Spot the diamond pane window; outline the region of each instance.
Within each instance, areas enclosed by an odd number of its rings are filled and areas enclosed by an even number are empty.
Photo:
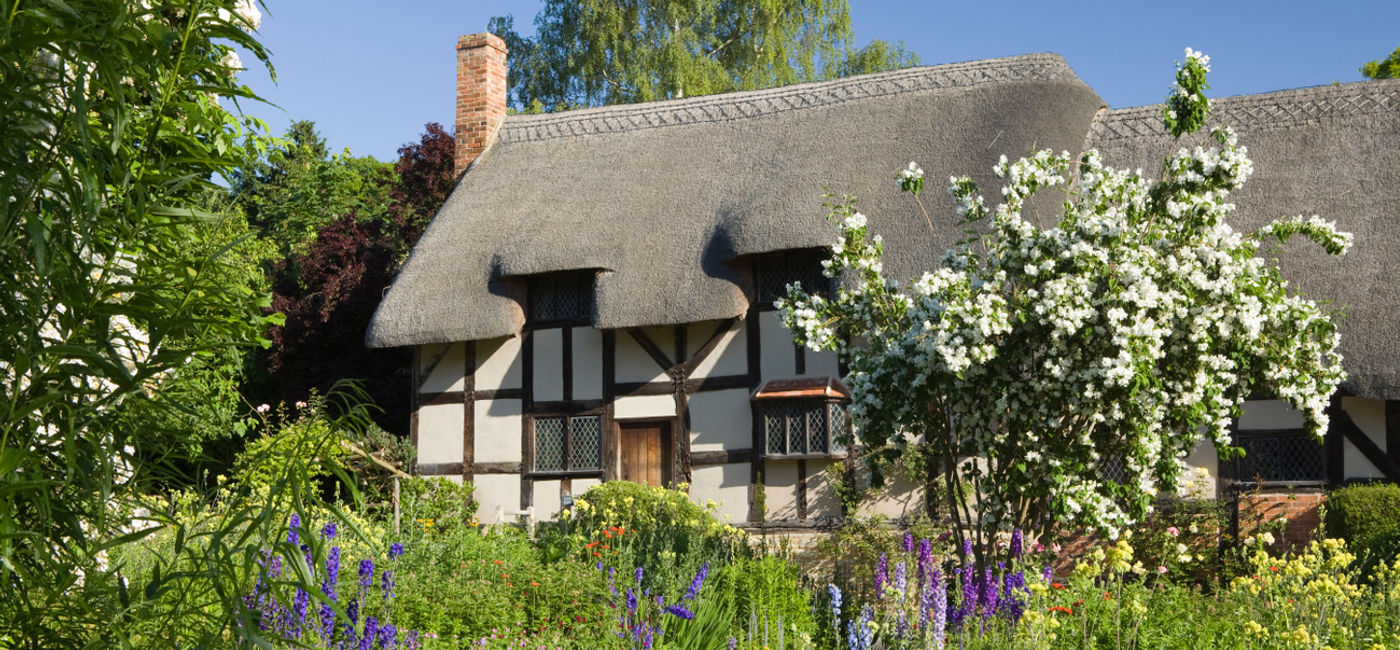
[[[783,400],[758,405],[765,430],[766,456],[822,456],[845,453],[845,447],[835,439],[846,432],[846,420],[843,405],[833,402],[807,401],[789,401]]]
[[[562,416],[538,417],[534,419],[535,437],[535,450],[533,472],[543,472],[595,471],[601,469],[601,429],[600,416],[594,415]]]
[[[592,316],[593,306],[593,271],[573,271],[539,275],[529,279],[527,289],[529,320],[534,323],[569,322],[588,322]]]
[[[823,275],[821,263],[827,256],[827,250],[804,250],[782,251],[759,256],[755,260],[754,274],[756,287],[756,300],[760,303],[769,303],[786,295],[788,284],[800,283],[803,289],[809,293],[830,294],[831,280]]]
[[[1321,482],[1327,480],[1324,448],[1317,438],[1303,430],[1291,431],[1272,431],[1252,433],[1247,430],[1235,432],[1235,444],[1245,451],[1244,457],[1235,460],[1235,476],[1244,483],[1259,480],[1267,482]]]

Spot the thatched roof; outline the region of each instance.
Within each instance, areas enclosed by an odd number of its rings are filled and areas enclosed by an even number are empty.
[[[1315,300],[1329,300],[1346,314],[1341,322],[1343,363],[1350,377],[1343,387],[1360,397],[1400,398],[1400,79],[1327,86],[1213,100],[1210,123],[1233,126],[1255,164],[1255,174],[1230,200],[1238,206],[1233,224],[1239,230],[1252,230],[1279,216],[1318,214],[1355,235],[1354,246],[1345,257],[1332,257],[1307,241],[1291,241],[1277,255],[1291,289]],[[1102,112],[1093,122],[1086,144],[1101,151],[1107,163],[1122,167],[1143,167],[1154,174],[1164,156],[1182,145],[1165,133],[1156,106]]]
[[[367,333],[367,344],[377,347],[480,339],[514,334],[523,324],[520,277],[554,271],[597,268],[595,326],[613,328],[698,321],[742,315],[752,294],[743,255],[793,248],[829,246],[835,229],[824,220],[822,189],[859,195],[874,228],[886,237],[887,269],[902,278],[919,272],[960,236],[947,210],[935,209],[938,236],[932,237],[914,201],[894,191],[894,172],[916,159],[928,173],[931,209],[946,200],[938,190],[949,175],[974,171],[987,186],[995,187],[989,169],[1000,153],[1043,147],[1074,150],[1082,144],[1087,123],[1104,102],[1057,55],[1039,54],[897,71],[768,90],[550,114],[508,116],[490,149],[473,164],[424,234],[381,305]]]
[[[742,315],[754,293],[744,255],[830,244],[834,231],[824,220],[822,189],[857,194],[874,230],[885,236],[887,273],[905,280],[927,269],[960,236],[941,188],[949,175],[969,173],[989,192],[1000,186],[989,170],[1000,154],[1019,155],[1040,148],[1075,151],[1087,145],[1101,150],[1110,164],[1152,170],[1177,145],[1164,132],[1155,106],[1110,111],[1056,54],[1040,54],[904,70],[776,89],[506,119],[493,145],[473,164],[419,242],[377,312],[365,340],[375,347],[483,339],[514,334],[523,325],[523,279],[536,273],[596,269],[594,326],[610,328],[689,322]],[[1400,329],[1387,319],[1400,309],[1400,80],[1329,86],[1214,100],[1212,120],[1235,127],[1256,163],[1256,174],[1236,196],[1238,228],[1250,229],[1276,216],[1317,213],[1356,234],[1356,244],[1345,258],[1333,258],[1304,242],[1290,243],[1281,254],[1285,275],[1309,298],[1330,299],[1347,314],[1342,326],[1349,390],[1365,397],[1400,398]],[[893,174],[913,159],[925,169],[933,236],[913,200],[893,189]]]

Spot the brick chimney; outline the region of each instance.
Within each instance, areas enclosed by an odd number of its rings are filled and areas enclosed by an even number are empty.
[[[507,49],[503,39],[493,34],[485,32],[459,37],[457,45],[457,81],[455,149],[455,173],[459,178],[475,159],[483,153],[494,137],[506,114],[507,96]]]

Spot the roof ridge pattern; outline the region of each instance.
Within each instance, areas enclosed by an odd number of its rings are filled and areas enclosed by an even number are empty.
[[[798,84],[769,89],[709,95],[694,98],[595,108],[541,115],[516,115],[508,117],[498,135],[499,141],[514,143],[627,132],[647,129],[748,119],[760,116],[814,108],[897,94],[1030,80],[1045,81],[1076,77],[1063,58],[1055,54],[1030,54],[1009,57],[904,69],[827,81]]]
[[[1212,99],[1210,123],[1261,131],[1294,128],[1327,121],[1359,117],[1400,114],[1400,79],[1320,86],[1258,94],[1244,95]],[[1159,138],[1167,135],[1160,118],[1161,104],[1106,111],[1091,123],[1089,138],[1092,142],[1105,142],[1124,139]]]

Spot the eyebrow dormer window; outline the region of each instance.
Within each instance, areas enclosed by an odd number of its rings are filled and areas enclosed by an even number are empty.
[[[769,304],[785,295],[787,284],[800,283],[804,291],[829,296],[831,292],[831,280],[823,275],[821,262],[827,258],[829,251],[823,248],[780,251],[754,257],[755,301],[761,304]]]
[[[527,282],[528,320],[534,324],[551,323],[570,323],[585,324],[591,321],[593,310],[593,280],[595,275],[593,271],[571,271],[532,276]]]

